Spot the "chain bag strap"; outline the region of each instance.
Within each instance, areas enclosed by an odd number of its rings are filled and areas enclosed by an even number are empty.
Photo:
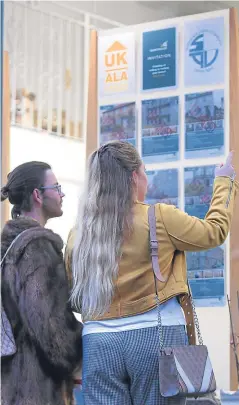
[[[148,217],[150,236],[150,247],[155,286],[156,300],[158,312],[158,325],[159,347],[159,383],[161,396],[166,397],[180,396],[183,397],[196,397],[216,391],[216,383],[214,374],[209,357],[207,348],[204,344],[200,330],[199,323],[190,287],[188,282],[189,294],[199,345],[188,345],[177,347],[165,347],[163,340],[163,330],[161,314],[160,303],[157,286],[157,280],[161,281],[165,281],[161,273],[158,258],[158,250],[159,244],[157,240],[155,206],[150,206],[148,212]]]
[[[193,315],[194,323],[197,334],[198,341],[199,345],[203,345],[203,340],[200,329],[198,317],[197,315],[194,301],[191,289],[189,282],[187,280],[187,284],[189,292],[190,299]]]

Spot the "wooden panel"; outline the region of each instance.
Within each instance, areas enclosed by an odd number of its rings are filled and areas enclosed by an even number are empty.
[[[234,163],[238,180],[239,176],[239,28],[237,10],[234,8],[230,10],[230,149],[234,151]],[[232,314],[235,332],[239,340],[239,311],[237,298],[237,294],[239,290],[239,244],[238,240],[239,218],[239,196],[237,199],[231,232],[230,245],[231,252],[230,263],[230,294]],[[231,390],[237,390],[238,388],[237,376],[235,358],[232,349],[230,349],[230,386]],[[239,355],[239,345],[238,347],[238,357]]]
[[[97,32],[92,30],[90,40],[90,50],[89,73],[89,80],[88,103],[87,121],[86,142],[86,160],[89,156],[97,147],[97,125],[98,111],[97,88]]]
[[[2,126],[3,124],[2,131],[2,176],[1,180],[3,185],[5,184],[7,179],[7,175],[10,170],[10,90],[9,67],[9,58],[8,53],[4,50],[3,61],[3,107]],[[4,224],[9,218],[9,205],[8,201],[4,201],[1,205],[1,228]]]

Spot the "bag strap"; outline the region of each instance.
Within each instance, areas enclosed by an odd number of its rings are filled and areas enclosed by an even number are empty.
[[[159,243],[157,239],[156,229],[156,225],[155,206],[151,205],[148,210],[148,218],[150,238],[150,247],[152,266],[154,274],[155,287],[156,299],[158,311],[158,329],[159,335],[160,349],[164,348],[163,347],[162,334],[162,324],[160,306],[160,302],[157,289],[157,279],[160,281],[165,282],[165,281],[160,271],[158,256],[158,247]],[[192,311],[194,323],[197,331],[198,341],[200,345],[203,345],[203,341],[202,336],[200,330],[199,323],[191,290],[189,283],[187,278],[187,284],[189,293],[188,298],[189,298],[182,306],[182,300],[180,300],[180,304],[184,312],[186,319],[189,319],[188,314]],[[192,325],[190,322],[187,326],[189,344],[195,344],[195,338],[192,333]]]
[[[33,227],[29,229],[27,229],[23,231],[14,238],[14,239],[9,246],[2,259],[0,264],[2,267],[2,263],[3,264],[6,257],[13,246],[20,237],[24,234],[29,232],[33,229],[37,228],[39,227]]]
[[[150,241],[150,248],[152,264],[153,269],[155,277],[161,282],[165,282],[165,281],[161,273],[159,264],[158,255],[158,248],[159,244],[157,239],[156,228],[155,205],[151,205],[148,210],[148,221],[149,225]]]
[[[199,322],[197,314],[193,297],[190,285],[188,280],[187,278],[187,283],[189,294],[189,305],[190,303],[189,310],[191,310],[192,311],[194,323],[197,333],[198,341],[199,345],[203,345],[203,340],[200,329]],[[191,327],[191,325],[188,326]],[[190,337],[192,336],[191,334]],[[190,338],[189,339],[190,341]]]
[[[157,305],[158,313],[158,334],[160,349],[161,351],[163,348],[163,337],[162,322],[160,306],[160,302],[157,289],[157,279],[160,281],[165,282],[160,270],[158,254],[158,249],[159,243],[157,239],[156,224],[155,210],[155,206],[151,205],[148,210],[148,221],[149,225],[150,243],[150,251],[153,271],[155,286],[156,301]]]

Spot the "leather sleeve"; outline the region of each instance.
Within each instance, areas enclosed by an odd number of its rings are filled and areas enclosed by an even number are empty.
[[[230,230],[236,193],[239,187],[239,183],[227,177],[217,177],[214,182],[214,189],[210,207],[204,220],[193,217],[174,207],[163,204],[158,204],[156,210],[161,219],[172,242],[176,249],[182,251],[196,251],[205,250],[219,246],[224,243]]]

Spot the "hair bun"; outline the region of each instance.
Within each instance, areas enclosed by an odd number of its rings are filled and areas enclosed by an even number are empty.
[[[7,199],[8,199],[8,188],[5,186],[1,188],[1,202]]]

